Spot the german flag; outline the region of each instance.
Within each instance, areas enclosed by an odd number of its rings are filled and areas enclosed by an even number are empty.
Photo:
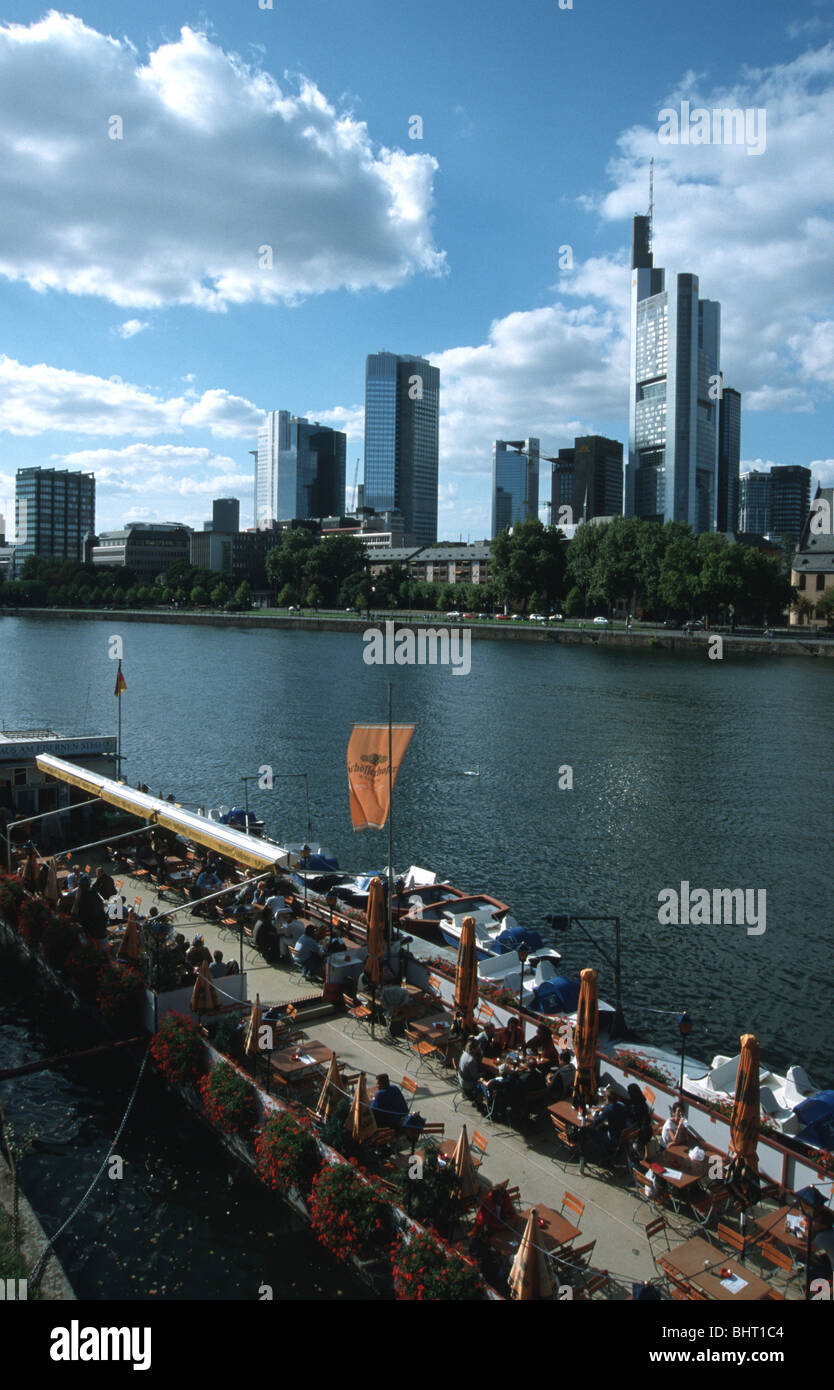
[[[121,664],[119,664],[116,680],[114,695],[118,698],[122,692],[126,690],[126,683],[121,668]]]

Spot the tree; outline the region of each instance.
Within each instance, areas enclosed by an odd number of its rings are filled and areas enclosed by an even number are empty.
[[[834,622],[834,588],[830,588],[824,593],[817,605],[817,614],[821,617],[828,623]]]
[[[318,584],[314,583],[309,586],[306,596],[306,603],[317,611],[323,601],[323,594]]]
[[[234,605],[236,610],[241,611],[248,611],[252,606],[252,591],[248,581],[243,581],[236,590],[234,596]]]
[[[564,602],[564,612],[567,617],[576,617],[581,615],[584,610],[584,596],[579,587],[575,585],[569,591]]]
[[[191,604],[198,606],[206,606],[208,602],[208,596],[204,587],[200,584],[195,584],[191,590],[190,597]]]
[[[596,593],[594,586],[596,562],[608,523],[600,524],[586,523],[578,526],[573,538],[568,544],[566,566],[568,576],[573,579],[583,596],[583,610],[587,615],[587,603],[590,598],[603,596]]]
[[[658,590],[659,598],[675,613],[692,612],[699,587],[699,572],[697,546],[694,536],[682,536],[667,545],[660,567]]]
[[[545,607],[564,592],[566,564],[566,548],[563,534],[558,527],[546,527],[535,518],[514,526],[512,533],[503,532],[492,542],[491,559],[492,580],[501,599],[518,607],[526,607],[530,593],[537,592]]]

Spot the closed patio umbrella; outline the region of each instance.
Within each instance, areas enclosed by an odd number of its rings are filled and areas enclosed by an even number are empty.
[[[732,1156],[727,1173],[727,1181],[734,1195],[744,1208],[758,1199],[760,1192],[757,1147],[760,1131],[761,1110],[759,1072],[759,1043],[755,1036],[748,1034],[741,1037],[741,1048],[730,1127],[730,1147]]]
[[[580,993],[574,1035],[574,1048],[576,1073],[572,1099],[575,1107],[584,1112],[593,1101],[596,1094],[596,1052],[598,1036],[598,1008],[597,975],[594,970],[587,968],[581,971]]]
[[[252,1006],[246,1029],[245,1040],[245,1053],[250,1056],[256,1056],[260,1054],[259,1038],[262,1016],[259,995],[256,993],[256,998]]]
[[[190,1004],[191,1011],[198,1013],[213,1011],[218,1009],[220,1005],[219,997],[213,985],[207,963],[202,961],[192,993]]]
[[[512,1265],[508,1280],[512,1300],[530,1300],[552,1298],[556,1290],[556,1284],[544,1251],[536,1243],[535,1211],[531,1210],[528,1214],[526,1225],[519,1248]]]
[[[376,993],[382,982],[382,961],[385,949],[385,932],[386,910],[382,884],[379,877],[375,877],[370,880],[366,915],[368,956],[365,963],[365,972],[371,981],[372,987],[372,1005],[371,1030],[373,1035]]]
[[[329,1120],[336,1107],[345,1094],[346,1088],[336,1054],[332,1053],[328,1070],[316,1108],[316,1116],[325,1123]]]
[[[119,960],[137,960],[141,953],[141,947],[136,919],[132,909],[129,914],[125,932],[116,955]]]
[[[455,1011],[462,1016],[464,1031],[471,1032],[476,1021],[474,1017],[478,1002],[477,954],[474,916],[469,915],[463,919],[459,943],[455,982],[455,992],[454,1001]]]
[[[43,893],[44,898],[53,906],[58,903],[60,895],[58,886],[55,862],[54,858],[49,858],[47,866],[48,871],[46,882]]]
[[[458,1196],[464,1200],[479,1194],[480,1184],[472,1156],[466,1127],[464,1124],[452,1157],[451,1164],[455,1174]]]
[[[377,1131],[377,1124],[371,1109],[364,1072],[360,1072],[357,1080],[351,1109],[348,1124],[349,1133],[356,1143],[361,1144],[368,1141]]]

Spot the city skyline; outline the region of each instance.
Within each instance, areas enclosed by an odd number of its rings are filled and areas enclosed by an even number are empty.
[[[763,5],[753,33],[741,6],[721,7],[721,53],[698,18],[682,15],[665,35],[657,0],[641,0],[631,18],[603,3],[606,31],[625,57],[599,109],[578,100],[600,63],[599,15],[542,6],[523,16],[484,15],[465,4],[451,16],[429,3],[425,27],[410,33],[382,6],[370,2],[354,20],[326,0],[315,19],[291,9],[245,14],[219,4],[197,27],[151,3],[121,19],[99,4],[76,5],[77,19],[13,5],[0,35],[0,139],[7,155],[2,181],[7,218],[0,250],[0,288],[6,325],[0,369],[0,509],[10,518],[16,468],[34,466],[95,472],[101,527],[176,516],[199,528],[211,496],[239,496],[243,525],[253,524],[251,451],[264,416],[280,400],[347,435],[347,482],[363,452],[363,362],[380,342],[419,353],[441,372],[438,538],[488,536],[492,441],[535,435],[549,456],[582,435],[628,438],[628,242],[631,217],[648,209],[648,160],[655,157],[654,248],[657,263],[692,272],[724,310],[723,375],[744,398],[741,472],[787,464],[811,467],[815,485],[833,480],[831,387],[834,377],[831,175],[827,153],[834,84],[832,25],[814,5]],[[659,139],[659,111],[696,106],[767,109],[766,148]],[[483,76],[498,65],[505,79],[524,71],[530,88],[498,107],[486,98]],[[450,40],[441,63],[429,38],[439,23]],[[535,217],[517,217],[532,183],[538,190]],[[652,84],[630,84],[626,72],[639,59]],[[394,77],[407,36],[410,79]],[[373,23],[376,49],[368,53],[359,32]]]

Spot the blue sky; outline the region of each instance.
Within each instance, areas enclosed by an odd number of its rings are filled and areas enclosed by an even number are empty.
[[[79,4],[65,14],[7,2],[0,13],[0,319],[0,510],[7,512],[16,468],[32,464],[95,470],[99,530],[133,519],[175,519],[200,527],[214,496],[240,496],[244,524],[251,522],[251,461],[258,421],[266,409],[288,409],[348,430],[348,480],[361,456],[365,353],[385,349],[426,354],[441,368],[441,538],[488,534],[491,440],[539,435],[546,454],[593,430],[626,440],[628,256],[631,214],[646,210],[648,160],[654,154],[656,263],[700,275],[701,294],[722,301],[724,381],[744,392],[742,456],[747,466],[800,462],[834,484],[832,385],[834,381],[834,160],[834,17],[828,4],[722,3],[670,7],[653,0],[524,1],[519,5],[345,3],[249,0],[200,8]],[[767,147],[660,145],[658,112],[682,103],[766,110]],[[272,246],[272,269],[258,265],[261,246]],[[563,246],[571,247],[573,270],[559,269]],[[109,138],[114,116],[122,120],[122,139]]]

